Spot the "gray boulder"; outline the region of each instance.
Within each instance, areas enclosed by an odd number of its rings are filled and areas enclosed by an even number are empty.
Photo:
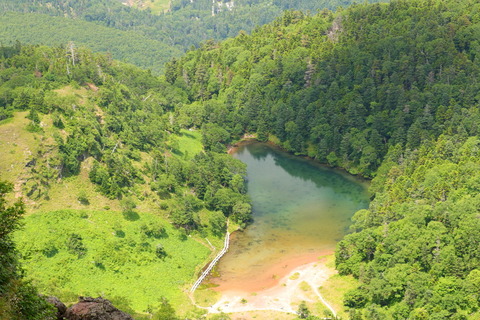
[[[53,296],[50,296],[46,298],[46,301],[51,304],[57,309],[57,313],[56,314],[57,320],[62,320],[65,318],[63,317],[67,309],[64,303],[60,301],[57,297]]]

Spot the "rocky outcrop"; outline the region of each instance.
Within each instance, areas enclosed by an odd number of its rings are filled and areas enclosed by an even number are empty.
[[[65,314],[65,319],[70,320],[134,320],[131,316],[124,312],[114,307],[111,302],[107,300],[102,298],[80,297],[79,302],[68,309]]]
[[[63,317],[67,309],[64,303],[60,301],[57,297],[51,296],[46,298],[46,301],[54,306],[57,310],[56,314],[57,320],[62,320],[65,318]]]
[[[57,316],[57,320],[130,320],[134,320],[131,316],[124,312],[114,307],[110,301],[102,298],[83,297],[79,297],[79,302],[67,309],[63,303],[57,297],[48,297],[47,301],[54,305],[58,309]]]

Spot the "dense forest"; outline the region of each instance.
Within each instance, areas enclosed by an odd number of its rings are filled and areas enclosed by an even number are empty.
[[[362,282],[359,288],[347,293],[345,302],[352,319],[470,319],[478,317],[478,252],[479,176],[479,102],[480,82],[479,46],[480,4],[476,1],[432,1],[394,1],[390,4],[356,5],[339,13],[324,11],[313,17],[299,12],[287,12],[273,23],[258,29],[250,36],[245,34],[220,43],[205,43],[200,50],[194,50],[168,64],[165,75],[167,81],[186,90],[192,103],[176,110],[179,121],[189,127],[222,127],[232,139],[244,132],[256,133],[259,140],[270,140],[297,154],[304,154],[334,166],[345,168],[352,173],[374,178],[372,186],[373,200],[369,209],[358,212],[353,218],[352,233],[339,243],[335,259],[340,274],[352,274]]]
[[[85,1],[53,0],[1,0],[0,5],[0,12],[10,13],[2,16],[2,23],[0,31],[4,44],[18,40],[27,43],[49,45],[53,46],[72,41],[82,46],[87,46],[95,51],[111,52],[114,58],[148,68],[157,73],[161,71],[165,62],[192,47],[198,47],[201,42],[212,39],[219,40],[235,36],[241,31],[250,32],[256,27],[270,22],[280,15],[284,9],[318,10],[326,8],[333,9],[340,5],[348,5],[353,2],[349,0],[326,0],[318,1],[304,0],[295,2],[280,0],[271,2],[262,0],[241,0],[233,2],[218,1],[213,4],[211,0],[180,1],[182,0],[171,1],[170,11],[157,15],[152,13],[150,9],[141,10],[123,5],[119,0],[89,0]],[[23,24],[26,19],[29,23]]]
[[[182,51],[157,40],[145,36],[132,31],[115,29],[89,22],[49,16],[44,14],[7,12],[0,15],[3,24],[0,24],[0,36],[4,45],[17,42],[39,44],[51,46],[64,46],[70,43],[78,47],[87,47],[96,52],[108,52],[113,58],[151,70],[156,73],[163,69],[164,65],[171,57],[180,55]]]
[[[19,112],[24,112],[28,120],[26,130],[45,137],[44,146],[29,159],[27,180],[21,192],[29,199],[49,201],[54,181],[80,176],[86,167],[89,180],[106,199],[121,199],[122,209],[127,218],[134,216],[136,203],[154,197],[159,211],[186,234],[209,232],[223,234],[227,217],[241,226],[248,222],[251,210],[243,183],[244,166],[225,154],[226,146],[238,140],[246,133],[255,134],[258,140],[272,142],[295,154],[311,156],[319,161],[372,179],[372,201],[369,207],[354,214],[351,232],[337,245],[336,266],[341,275],[354,275],[361,285],[347,293],[344,300],[351,319],[478,319],[480,303],[479,235],[480,189],[480,82],[480,3],[475,0],[397,0],[387,4],[360,4],[335,12],[324,10],[313,15],[300,11],[287,11],[272,23],[222,42],[208,41],[169,62],[162,77],[158,78],[150,73],[74,46],[53,48],[21,45],[0,48],[0,120],[15,121]],[[202,147],[194,154],[188,154],[180,145],[183,138],[201,132]],[[89,92],[87,102],[74,95],[62,96],[59,92],[81,87]],[[174,3],[168,16],[201,3]],[[74,246],[70,254],[79,259],[88,252],[81,246]],[[16,270],[7,269],[1,284],[3,290]],[[8,234],[1,250],[11,252],[12,244]],[[10,295],[0,294],[0,304],[11,304]],[[32,250],[32,254],[48,254],[47,247]],[[156,232],[143,228],[149,242]],[[78,194],[79,201],[94,201],[83,194]],[[12,263],[14,256],[6,255],[2,263]],[[163,255],[151,247],[151,254]],[[149,11],[134,11],[141,16]]]
[[[479,89],[476,56],[478,49],[474,4],[454,5],[442,0],[433,6],[426,2],[413,3],[400,1],[389,5],[354,6],[347,12],[339,14],[324,12],[314,17],[297,12],[288,12],[273,23],[256,31],[252,36],[243,35],[219,44],[205,43],[201,50],[190,51],[182,58],[168,63],[165,75],[167,81],[187,90],[190,100],[203,101],[178,110],[179,117],[197,120],[186,125],[199,127],[205,123],[218,124],[234,135],[244,131],[258,132],[260,139],[266,139],[269,134],[285,148],[295,153],[306,154],[319,160],[367,176],[373,176],[389,148],[399,144],[410,149],[418,148],[423,141],[435,139],[442,133],[472,135],[476,134],[476,101]],[[458,126],[461,119],[469,121],[463,126]],[[190,117],[201,113],[204,117]]]

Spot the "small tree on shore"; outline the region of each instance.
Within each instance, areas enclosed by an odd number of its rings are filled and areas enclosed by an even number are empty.
[[[300,319],[306,319],[310,316],[310,312],[307,306],[305,301],[302,301],[299,306],[298,309],[297,313]]]

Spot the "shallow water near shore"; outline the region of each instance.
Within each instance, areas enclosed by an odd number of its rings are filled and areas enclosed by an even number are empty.
[[[248,194],[251,196],[254,222],[243,232],[236,232],[232,237],[229,251],[220,261],[217,267],[219,277],[209,277],[208,282],[217,285],[216,290],[221,291],[234,290],[248,292],[253,292],[271,287],[283,276],[298,266],[317,261],[318,257],[333,252],[336,244],[347,232],[351,217],[357,210],[368,207],[368,196],[366,190],[366,183],[342,172],[323,167],[314,161],[293,156],[265,143],[253,142],[240,145],[231,155],[247,164]]]

